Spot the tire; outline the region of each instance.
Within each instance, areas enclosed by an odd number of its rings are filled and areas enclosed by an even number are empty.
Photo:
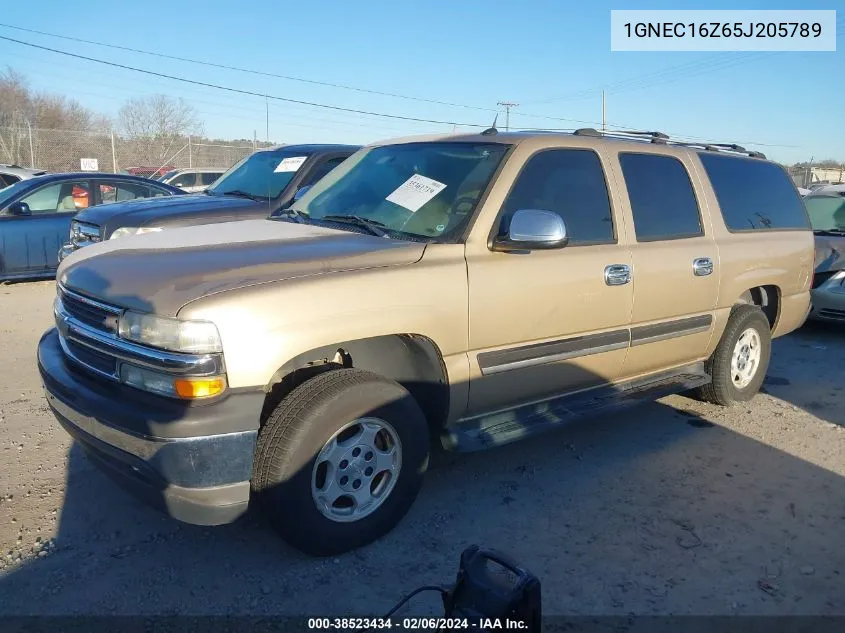
[[[736,403],[749,401],[759,392],[768,369],[771,352],[771,333],[769,321],[757,305],[742,304],[734,306],[720,341],[710,358],[705,363],[705,369],[713,380],[697,390],[696,394],[701,400],[724,406],[729,406]],[[749,381],[745,384],[734,380],[735,374],[732,370],[732,361],[738,341],[749,330],[756,332],[759,342],[759,360]]]
[[[427,421],[413,397],[399,384],[376,374],[356,369],[338,369],[321,374],[298,386],[276,406],[258,436],[252,484],[253,492],[273,526],[287,543],[308,554],[318,556],[336,555],[368,544],[392,530],[405,515],[418,494],[429,459],[429,431]],[[349,440],[348,434],[377,428],[381,423],[382,427],[372,445],[395,446],[399,451],[398,475],[387,475],[397,462],[396,452],[390,457],[379,448],[361,451],[364,434]],[[318,506],[311,486],[339,486],[345,472],[349,474],[342,490],[350,490],[350,496],[337,498],[337,507],[324,503]],[[382,491],[378,500],[358,505],[352,503],[354,491],[348,488],[357,481],[361,484],[356,490],[366,497],[365,490]],[[344,428],[334,453],[335,459],[322,459],[320,468],[314,469],[328,441]],[[393,460],[390,469],[368,473],[379,459]],[[349,514],[369,509],[371,513],[356,519]],[[346,466],[338,459],[341,453],[346,459]]]

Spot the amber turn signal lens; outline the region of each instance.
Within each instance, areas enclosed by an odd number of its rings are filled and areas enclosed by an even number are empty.
[[[176,394],[180,397],[188,399],[205,398],[217,395],[223,392],[226,387],[225,381],[223,377],[210,377],[208,378],[178,378],[174,380],[174,386]]]

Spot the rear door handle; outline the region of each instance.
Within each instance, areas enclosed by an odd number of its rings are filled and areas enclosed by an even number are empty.
[[[712,274],[713,270],[713,263],[711,258],[705,257],[700,258],[693,259],[693,271],[695,276],[706,276]]]
[[[627,265],[621,264],[607,265],[604,270],[604,277],[606,285],[611,286],[624,285],[630,282],[632,277],[630,267]]]

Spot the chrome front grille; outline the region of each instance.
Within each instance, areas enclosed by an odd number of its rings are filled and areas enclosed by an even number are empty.
[[[70,292],[62,288],[59,295],[64,309],[68,314],[82,323],[101,331],[117,335],[118,331],[118,322],[120,314],[120,309],[98,302],[78,294]]]

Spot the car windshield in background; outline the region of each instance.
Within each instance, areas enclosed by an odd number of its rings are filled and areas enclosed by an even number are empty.
[[[379,226],[386,232],[420,237],[445,239],[461,230],[466,224],[509,146],[496,143],[477,143],[434,142],[388,145],[362,151],[352,157],[316,185],[294,206],[295,210],[315,220],[343,221],[343,216]]]
[[[808,213],[813,230],[820,231],[845,231],[845,197],[837,195],[812,195],[804,198],[804,203]]]
[[[177,174],[179,170],[172,170],[167,172],[162,175],[155,177],[154,179],[165,183],[172,177]]]
[[[249,156],[234,166],[207,190],[211,194],[225,194],[229,192],[237,192],[241,195],[246,194],[257,199],[276,199],[291,181],[307,158],[307,154],[300,152],[279,152],[259,151]]]

